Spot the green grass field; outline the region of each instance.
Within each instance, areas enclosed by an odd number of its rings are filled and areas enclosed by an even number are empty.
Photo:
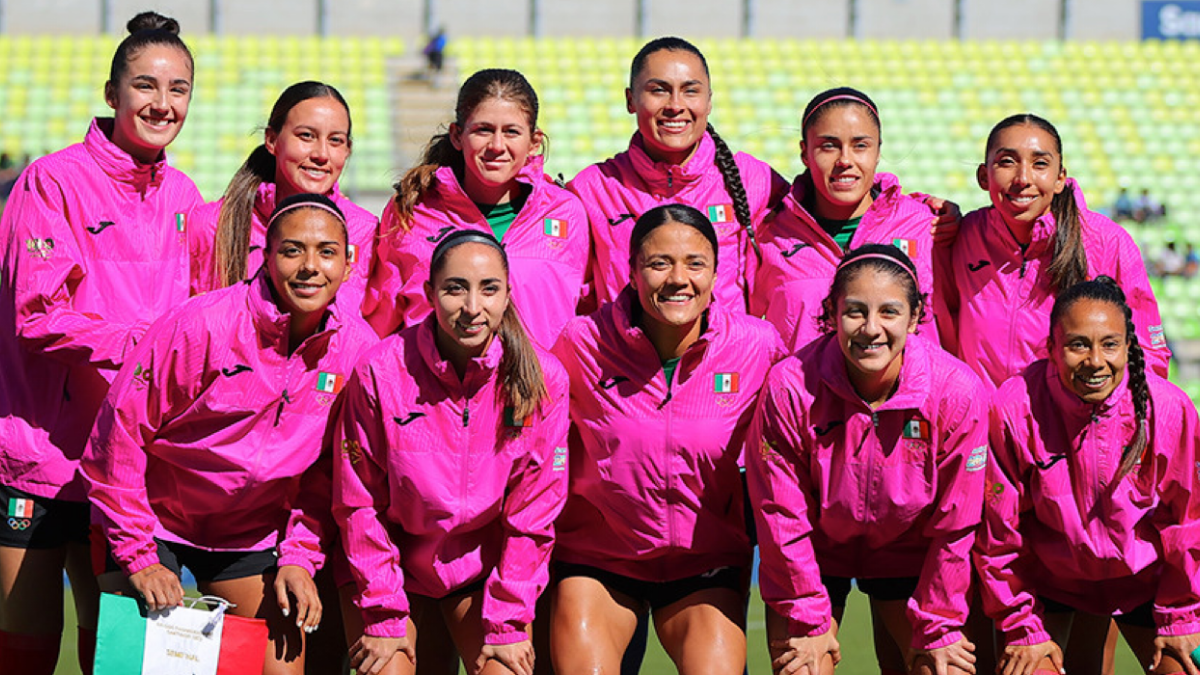
[[[866,675],[878,672],[874,658],[867,600],[861,593],[853,592],[850,597],[845,620],[839,637],[843,658],[837,672],[847,675]],[[771,671],[767,653],[762,603],[755,587],[748,620],[748,636],[749,674],[754,675],[770,675]],[[672,663],[652,634],[641,672],[650,675],[675,673]],[[77,664],[73,630],[68,629],[55,675],[81,675]],[[1116,672],[1120,675],[1130,675],[1142,672],[1132,654],[1123,642],[1119,645]],[[68,600],[65,621],[67,626],[74,626],[74,608]]]

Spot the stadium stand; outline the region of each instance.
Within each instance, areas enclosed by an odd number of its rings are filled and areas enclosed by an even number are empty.
[[[989,127],[1008,114],[1030,110],[1053,121],[1062,132],[1068,172],[1080,180],[1095,210],[1105,210],[1123,184],[1135,191],[1148,186],[1168,207],[1167,218],[1144,225],[1127,224],[1150,259],[1169,241],[1200,243],[1200,70],[1200,41],[1091,42],[1025,41],[698,39],[711,65],[715,95],[712,121],[734,148],[759,156],[788,177],[799,172],[799,111],[815,92],[844,83],[863,89],[878,102],[884,125],[882,170],[898,174],[906,188],[948,197],[968,210],[984,204],[987,196],[975,186],[974,175]],[[405,42],[395,37],[204,36],[189,38],[196,57],[196,89],[188,123],[172,150],[173,162],[192,176],[208,199],[216,198],[249,151],[259,142],[269,106],[285,85],[308,77],[331,82],[346,95],[354,115],[355,154],[342,181],[345,191],[384,192],[410,157],[397,151],[401,137],[427,139],[435,129],[397,129],[395,111],[404,106],[396,85],[405,75],[394,63],[405,56]],[[463,38],[451,41],[449,56],[459,79],[482,67],[507,66],[525,72],[541,96],[541,124],[551,138],[548,169],[565,177],[626,147],[634,125],[623,104],[629,58],[642,43],[639,38]],[[14,157],[42,154],[79,140],[90,116],[105,113],[101,88],[115,41],[112,37],[48,37],[17,35],[0,38],[0,149]],[[1174,341],[1200,342],[1200,281],[1170,278],[1154,281],[1168,333]],[[1183,384],[1200,399],[1200,378],[1189,372]]]

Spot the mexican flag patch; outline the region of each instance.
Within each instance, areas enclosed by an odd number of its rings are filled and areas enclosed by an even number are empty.
[[[337,395],[341,391],[345,383],[345,378],[341,375],[324,372],[320,372],[317,380],[316,391],[326,393]]]
[[[717,373],[714,377],[714,393],[738,393],[739,375],[736,373]]]
[[[732,204],[719,204],[717,205],[709,205],[706,210],[706,214],[712,223],[719,223],[732,222],[735,218]]]
[[[527,428],[533,426],[533,419],[531,415],[521,419],[514,418],[514,410],[511,406],[504,408],[503,417],[504,415],[504,426],[516,428]]]
[[[9,498],[8,516],[16,518],[32,518],[34,503],[32,499],[24,498]]]
[[[915,418],[905,423],[902,434],[904,439],[923,440],[929,440],[930,436],[929,427],[929,423],[923,419]]]
[[[557,219],[547,218],[544,221],[544,234],[549,237],[563,239],[567,237],[568,225],[566,221]]]
[[[186,215],[183,213],[175,213],[175,225],[177,232],[182,233],[186,232]]]
[[[917,241],[909,239],[894,238],[892,244],[902,251],[906,255],[910,258],[917,256]]]

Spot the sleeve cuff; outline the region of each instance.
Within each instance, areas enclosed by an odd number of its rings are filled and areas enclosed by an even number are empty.
[[[953,630],[942,634],[937,633],[925,634],[914,632],[911,646],[914,650],[925,651],[933,650],[943,648],[959,641],[964,637],[961,631]]]
[[[1052,640],[1050,634],[1040,627],[1039,629],[1027,632],[1021,631],[1013,631],[1006,634],[1005,639],[1005,645],[1020,646],[1029,646],[1043,643]]]
[[[160,560],[157,554],[157,547],[153,545],[149,551],[135,557],[132,561],[127,564],[121,563],[128,577],[152,565],[160,563]]]
[[[1200,622],[1194,617],[1186,617],[1181,621],[1179,616],[1173,617],[1168,614],[1156,612],[1155,617],[1156,623],[1158,627],[1156,633],[1160,636],[1176,636],[1189,635],[1200,633]],[[1177,619],[1172,623],[1172,618]]]
[[[364,629],[364,634],[371,637],[398,638],[402,638],[407,636],[407,616],[401,616],[368,623]]]
[[[788,621],[788,631],[790,636],[805,637],[815,637],[823,634],[829,631],[831,627],[831,622],[828,618],[815,626],[811,624],[794,620],[789,618]]]
[[[299,567],[307,572],[310,576],[314,576],[319,568],[313,561],[306,557],[295,553],[281,553],[277,563],[277,567],[281,567],[289,565]]]
[[[507,645],[521,642],[531,639],[525,630],[517,628],[509,624],[495,624],[487,626],[487,631],[485,637],[485,644],[492,645]]]

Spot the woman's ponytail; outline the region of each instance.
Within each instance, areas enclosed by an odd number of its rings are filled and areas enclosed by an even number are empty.
[[[221,287],[231,286],[245,279],[247,275],[247,266],[254,209],[260,184],[274,182],[276,167],[275,158],[264,145],[259,145],[249,156],[231,180],[224,194],[217,224],[215,240],[215,259]]]
[[[539,359],[531,341],[520,320],[514,304],[510,301],[501,322],[498,333],[504,347],[503,356],[500,365],[500,381],[505,397],[513,409],[513,419],[523,419],[534,413],[540,404],[548,395]]]

